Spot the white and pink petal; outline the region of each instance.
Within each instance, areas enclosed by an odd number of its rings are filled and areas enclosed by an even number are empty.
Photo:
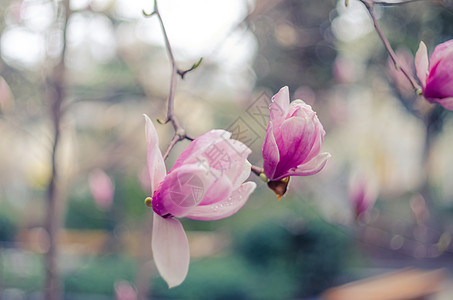
[[[212,130],[202,135],[194,140],[190,144],[181,154],[176,161],[173,167],[170,172],[184,164],[191,163],[196,163],[198,159],[200,159],[203,154],[207,152],[211,146],[223,140],[227,140],[231,137],[231,133],[227,131],[218,129],[216,130]]]
[[[311,160],[307,162],[289,170],[289,171],[278,178],[275,180],[281,179],[288,176],[306,176],[313,175],[319,172],[323,169],[327,162],[327,161],[331,156],[331,154],[327,152],[324,152],[319,154]]]
[[[219,202],[225,199],[230,195],[233,190],[231,182],[228,177],[219,172],[216,172],[215,179],[207,189],[201,201],[197,206],[208,205]],[[190,216],[192,209],[188,213]]]
[[[426,83],[426,79],[428,72],[428,68],[429,64],[428,59],[428,54],[426,46],[423,41],[421,41],[415,57],[415,66],[417,75],[420,81],[423,88],[425,87]]]
[[[250,175],[251,171],[251,163],[247,160],[243,163],[239,173],[237,177],[232,180],[233,189],[235,189],[241,185],[241,184],[247,180]]]
[[[161,152],[159,148],[159,141],[157,133],[153,124],[149,118],[145,113],[145,131],[147,143],[147,162],[148,174],[150,179],[151,185],[151,196],[166,175],[166,169],[163,158]]]
[[[239,187],[231,193],[231,195],[222,201],[218,202],[208,205],[201,205],[194,208],[186,217],[189,218],[199,220],[216,220],[225,218],[230,216],[234,214],[244,206],[248,199],[250,195],[256,188],[256,183],[252,182],[245,182]]]
[[[439,61],[444,59],[444,58],[453,54],[453,39],[448,41],[447,41],[436,46],[430,58],[430,64],[433,65],[438,63]]]
[[[183,165],[167,175],[158,190],[153,197],[152,204],[154,212],[162,216],[166,216],[169,215],[180,218],[186,215],[203,200],[207,191],[216,178],[209,171],[206,167],[200,164],[193,164],[189,165]]]
[[[449,97],[449,98],[438,99],[434,99],[433,102],[436,102],[441,105],[445,108],[449,110],[453,110],[453,97]]]
[[[270,107],[269,121],[273,123],[277,129],[284,120],[286,115],[289,108],[290,101],[289,96],[289,90],[287,85],[279,90],[279,92],[272,97]]]
[[[274,136],[273,129],[273,123],[270,121],[267,129],[264,143],[262,149],[263,161],[264,159],[263,166],[265,175],[270,179],[272,179],[275,173],[278,164],[280,160],[279,150]]]
[[[186,277],[188,272],[190,260],[190,253],[188,241],[186,234],[179,220],[171,218],[163,218],[155,213],[153,216],[152,241],[152,250],[155,263],[158,270],[163,279],[165,280],[170,288],[180,285]]]

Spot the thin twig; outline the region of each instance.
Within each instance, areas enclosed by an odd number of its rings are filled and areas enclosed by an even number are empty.
[[[415,2],[423,2],[421,1],[431,2],[439,5],[443,7],[448,11],[451,13],[453,13],[453,9],[446,3],[445,4],[446,0],[406,0],[397,2],[379,1],[373,1],[373,4],[385,7],[398,6],[407,4]]]
[[[423,1],[436,3],[443,7],[451,13],[453,13],[453,12],[452,8],[445,3],[445,0],[406,0],[397,2],[379,1],[372,1],[373,5],[377,5],[386,7],[403,5],[406,4],[415,2],[419,2]]]
[[[185,138],[182,138],[176,134],[175,135],[171,141],[164,155],[163,154],[163,159],[166,160],[169,155],[170,152],[173,147],[180,141],[184,139]]]
[[[261,168],[257,166],[252,165],[251,168],[251,170],[255,175],[260,176],[261,176],[262,173],[264,173],[264,170]]]
[[[394,64],[397,69],[401,70],[401,71],[409,81],[414,89],[417,94],[421,89],[420,85],[416,81],[412,75],[399,63],[396,55],[389,42],[383,33],[375,17],[373,10],[373,2],[365,0],[358,0],[362,2],[368,11],[373,22],[375,29],[377,33],[384,45]]]
[[[180,71],[177,66],[169,39],[160,13],[158,7],[157,0],[154,0],[154,11],[149,14],[143,11],[144,16],[149,17],[156,15],[160,24],[165,43],[166,48],[172,67],[170,88],[167,105],[167,114],[166,118],[163,122],[158,119],[158,122],[164,124],[171,122],[175,132],[173,137],[163,157],[164,160],[166,160],[174,146],[180,141],[185,140],[183,139],[194,140],[187,135],[184,129],[179,123],[174,111],[174,101],[176,86],[177,74],[183,79],[184,75],[189,72],[198,67],[201,62],[201,60],[191,68],[185,71]],[[151,275],[146,263],[147,253],[146,249],[142,254],[140,259],[142,263],[139,269],[137,280],[137,295],[139,300],[147,299],[149,295],[149,280]],[[148,214],[146,221],[147,225],[143,235],[147,236],[149,227],[152,223],[152,214]]]
[[[176,87],[176,77],[178,70],[177,66],[172,49],[161,15],[158,8],[157,0],[154,0],[154,15],[156,15],[159,21],[162,31],[168,55],[170,59],[172,66],[171,82],[170,87],[168,102],[166,123],[171,121],[175,130],[176,134],[178,134],[178,129],[180,134],[182,135],[184,134],[184,130],[179,124],[174,114],[174,99]]]
[[[164,39],[165,45],[169,58],[171,62],[172,68],[170,87],[167,105],[167,114],[166,118],[162,123],[167,124],[165,123],[171,122],[175,132],[175,134],[166,151],[164,156],[164,160],[167,158],[170,152],[175,145],[180,141],[185,140],[183,139],[193,140],[193,138],[189,137],[186,133],[185,129],[180,125],[178,120],[174,112],[174,101],[178,74],[183,79],[185,74],[197,68],[201,64],[201,59],[190,68],[187,70],[180,70],[177,65],[169,39],[158,7],[157,0],[154,0],[154,11],[148,14],[144,10],[143,13],[146,17],[150,17],[155,15],[159,21]]]
[[[386,6],[395,6],[402,5],[414,2],[429,1],[436,2],[439,0],[405,0],[403,1],[394,2],[382,1],[373,1],[374,6],[375,5]]]
[[[194,63],[190,68],[186,70],[182,70],[178,69],[177,72],[177,74],[182,78],[180,79],[184,79],[185,74],[186,74],[196,69],[201,63],[203,59],[204,58],[200,58],[198,62]]]

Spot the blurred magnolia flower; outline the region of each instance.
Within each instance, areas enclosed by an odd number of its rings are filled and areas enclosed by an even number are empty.
[[[119,281],[114,284],[114,288],[115,292],[116,300],[137,300],[137,293],[135,289],[129,282],[122,280],[123,281]]]
[[[146,126],[146,135],[148,147],[147,162],[151,188],[152,198],[147,198],[147,204],[152,205],[153,211],[152,248],[154,259],[159,272],[170,288],[181,284],[187,275],[190,257],[187,237],[180,222],[177,218],[185,217],[198,220],[215,220],[225,218],[237,212],[246,202],[249,196],[257,186],[254,182],[244,182],[249,176],[252,167],[246,158],[252,151],[241,142],[230,139],[231,134],[223,130],[212,130],[194,140],[187,149],[182,152],[172,168],[167,175],[163,158],[159,149],[157,133],[150,119],[145,114]]]
[[[356,176],[351,179],[349,186],[349,196],[352,206],[354,213],[355,219],[359,218],[362,214],[370,209],[374,204],[377,198],[377,194],[375,186],[364,176]]]
[[[114,184],[110,177],[101,169],[94,169],[89,175],[89,185],[92,196],[95,202],[101,209],[106,209],[112,205],[114,194]]]
[[[270,116],[262,151],[264,162],[264,173],[269,180],[268,186],[276,192],[278,200],[286,192],[286,188],[289,180],[289,176],[306,176],[315,174],[322,170],[331,155],[326,152],[320,153],[320,151],[325,133],[322,125],[313,109],[301,100],[296,100],[290,103],[288,87],[283,87],[272,99],[270,107]]]
[[[349,84],[355,81],[357,77],[357,63],[352,59],[350,59],[346,57],[338,56],[335,60],[333,68],[333,73],[335,80],[339,83],[345,84]]]
[[[441,44],[436,47],[428,62],[428,54],[426,46],[423,42],[421,42],[415,58],[415,63],[418,79],[419,77],[422,87],[422,92],[425,98],[430,102],[438,103],[447,109],[453,110],[453,40],[450,40]]]
[[[411,197],[410,206],[415,218],[417,222],[417,224],[424,224],[428,221],[430,213],[425,200],[423,196],[421,194],[417,194]]]

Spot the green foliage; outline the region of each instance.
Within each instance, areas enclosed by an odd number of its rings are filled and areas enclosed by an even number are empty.
[[[115,180],[116,184],[115,197],[115,203],[124,216],[125,218],[133,220],[143,216],[150,210],[144,205],[144,200],[147,196],[143,191],[136,177],[137,176],[124,176],[120,177],[118,176]]]
[[[345,263],[345,258],[348,251],[349,241],[345,235],[330,225],[318,219],[313,220],[300,226],[291,225],[291,218],[286,214],[286,218],[262,219],[253,226],[236,232],[233,241],[233,252],[229,255],[192,261],[188,276],[181,286],[169,290],[163,280],[159,277],[154,280],[153,289],[153,295],[157,297],[176,299],[288,299],[311,296],[315,295],[331,285],[340,272]]]
[[[285,273],[280,270],[272,269],[267,270],[264,274],[260,274],[249,267],[248,263],[239,256],[230,255],[226,256],[197,260],[191,263],[190,270],[188,276],[181,286],[169,290],[164,282],[160,277],[156,279],[154,285],[153,295],[158,298],[183,299],[212,299],[216,300],[237,299],[283,299],[288,298],[293,294],[294,288],[294,282]]]
[[[41,289],[44,283],[44,262],[41,256],[23,251],[12,249],[0,249],[0,278],[2,287],[12,287],[26,291],[36,291]]]
[[[113,294],[114,283],[118,280],[124,280],[133,281],[135,276],[136,264],[136,260],[115,256],[109,256],[105,257],[98,257],[86,262],[74,272],[65,274],[64,283],[65,293],[97,294]]]
[[[140,186],[136,178],[131,176],[115,176],[115,191],[113,203],[110,207],[104,210],[98,207],[94,201],[88,190],[83,190],[73,194],[69,198],[66,219],[66,228],[77,229],[102,229],[111,231],[117,225],[126,219],[134,220],[144,215],[147,209],[143,202],[145,195]]]
[[[78,258],[76,269],[62,274],[65,294],[96,294],[113,295],[114,283],[119,280],[126,280],[133,282],[136,271],[136,261],[131,258],[115,256],[95,257],[90,257],[84,256]],[[15,250],[9,250],[7,249],[0,252],[0,277],[4,288],[14,287],[28,292],[41,290],[44,285],[44,278],[45,271],[43,257],[39,255]],[[70,262],[75,258],[68,258]]]
[[[160,277],[155,280],[155,284],[153,289],[153,293],[156,297],[169,298],[196,299],[244,299],[247,292],[247,284],[250,274],[240,259],[231,256],[204,259],[191,263],[190,270],[188,276],[181,286],[169,290],[166,284]]]
[[[1,213],[0,216],[0,244],[3,242],[13,242],[17,229],[15,224],[11,216]]]
[[[87,193],[83,198],[73,197],[69,198],[68,204],[65,227],[72,229],[112,229],[114,225],[113,220],[110,218],[109,211],[105,211],[101,210],[96,206],[94,202]]]
[[[245,259],[251,269],[261,276],[264,281],[273,273],[285,276],[292,280],[292,288],[296,289],[293,297],[301,297],[315,295],[330,285],[339,273],[343,263],[342,259],[347,251],[347,239],[330,225],[320,221],[313,221],[300,228],[285,226],[286,222],[279,220],[270,221],[266,220],[238,237],[237,242],[237,250]],[[267,272],[272,269],[272,273]]]

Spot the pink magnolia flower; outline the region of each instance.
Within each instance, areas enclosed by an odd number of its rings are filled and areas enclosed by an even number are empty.
[[[428,62],[428,54],[426,46],[423,42],[421,42],[415,58],[415,63],[417,75],[420,80],[424,97],[430,102],[434,102],[439,104],[450,110],[453,110],[453,40],[450,40],[441,44],[436,47]]]
[[[98,206],[103,209],[106,209],[111,206],[114,197],[114,193],[115,187],[113,182],[109,176],[101,169],[94,169],[89,175],[89,185],[92,196]]]
[[[150,119],[145,114],[146,126],[146,135],[148,147],[147,158],[148,169],[151,185],[153,215],[152,244],[152,250],[157,269],[170,288],[181,284],[187,274],[190,260],[188,240],[183,228],[178,218],[185,217],[198,220],[215,220],[225,218],[234,214],[245,204],[249,196],[257,186],[254,182],[244,182],[249,176],[252,167],[246,158],[252,151],[241,142],[230,139],[231,133],[221,130],[212,130],[194,140],[189,146],[179,157],[167,175],[163,158],[158,145],[158,137],[155,129]]]
[[[137,300],[137,293],[135,288],[129,282],[122,280],[121,281],[115,282],[114,287],[115,292],[116,300]]]
[[[376,187],[362,175],[363,176],[356,176],[350,181],[349,186],[349,196],[352,206],[355,218],[357,219],[365,212],[372,208],[377,198],[377,194]]]
[[[289,98],[289,91],[288,87],[283,87],[272,99],[270,107],[270,116],[262,151],[264,162],[264,172],[270,182],[283,181],[287,183],[289,176],[304,176],[316,174],[325,166],[327,159],[331,156],[328,152],[319,153],[322,145],[325,132],[316,114],[309,105],[300,100],[296,100],[290,103]]]

